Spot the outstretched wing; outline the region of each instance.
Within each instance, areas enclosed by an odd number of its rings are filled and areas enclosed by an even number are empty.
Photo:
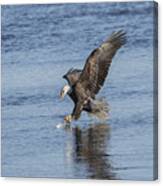
[[[71,87],[76,84],[77,80],[78,81],[81,74],[82,70],[76,69],[71,68],[64,76],[63,74],[63,78],[66,79]]]
[[[86,63],[82,72],[80,76],[79,80],[77,84],[80,84],[85,91],[86,92],[92,97],[99,92],[100,89],[103,85],[106,77],[108,73],[108,71],[112,61],[112,59],[117,51],[121,46],[125,44],[126,41],[125,32],[121,31],[117,32],[115,32],[98,48],[93,51],[90,55],[86,61]]]

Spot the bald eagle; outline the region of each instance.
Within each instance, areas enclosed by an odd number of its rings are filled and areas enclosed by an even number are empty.
[[[61,89],[60,96],[63,98],[67,93],[73,101],[75,106],[72,112],[73,113],[69,115],[64,117],[64,120],[68,123],[70,123],[73,119],[76,120],[80,117],[82,111],[86,111],[86,112],[94,114],[98,116],[99,113],[106,113],[104,114],[105,116],[108,109],[107,110],[107,105],[104,101],[96,99],[96,95],[99,91],[103,85],[113,58],[119,48],[126,43],[126,33],[122,31],[117,31],[119,32],[113,32],[110,37],[97,48],[92,51],[92,52],[87,59],[84,67],[83,70],[77,69],[71,69],[62,77],[67,80],[68,84],[67,84]]]

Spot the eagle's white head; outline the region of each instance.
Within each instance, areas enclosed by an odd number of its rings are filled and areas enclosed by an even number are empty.
[[[60,97],[63,99],[68,92],[70,91],[71,87],[67,84],[61,89],[60,93]]]

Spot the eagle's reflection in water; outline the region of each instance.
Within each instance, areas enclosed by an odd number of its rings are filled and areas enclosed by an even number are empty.
[[[75,127],[73,131],[74,137],[74,158],[76,163],[82,163],[87,165],[88,177],[88,178],[101,179],[115,179],[115,175],[112,171],[111,166],[109,159],[109,155],[107,152],[110,135],[110,126],[107,124],[100,124],[102,123],[98,124],[90,125],[90,127],[86,129],[82,129],[78,127]]]

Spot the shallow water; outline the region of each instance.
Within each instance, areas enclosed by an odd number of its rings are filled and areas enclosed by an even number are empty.
[[[122,179],[134,179],[149,180],[153,179],[153,49],[152,45],[153,37],[153,2],[142,3],[113,3],[81,4],[37,5],[2,6],[2,176],[42,177],[71,178]],[[113,32],[122,29],[127,31],[127,43],[123,48],[119,50],[113,61],[108,77],[103,88],[99,94],[99,97],[105,97],[109,103],[110,111],[108,121],[101,122],[89,117],[84,112],[79,121],[73,122],[71,126],[64,126],[63,121],[63,117],[71,112],[74,106],[68,97],[63,101],[59,100],[59,93],[60,89],[65,83],[61,76],[70,68],[73,67],[82,68],[89,53],[95,48]]]

